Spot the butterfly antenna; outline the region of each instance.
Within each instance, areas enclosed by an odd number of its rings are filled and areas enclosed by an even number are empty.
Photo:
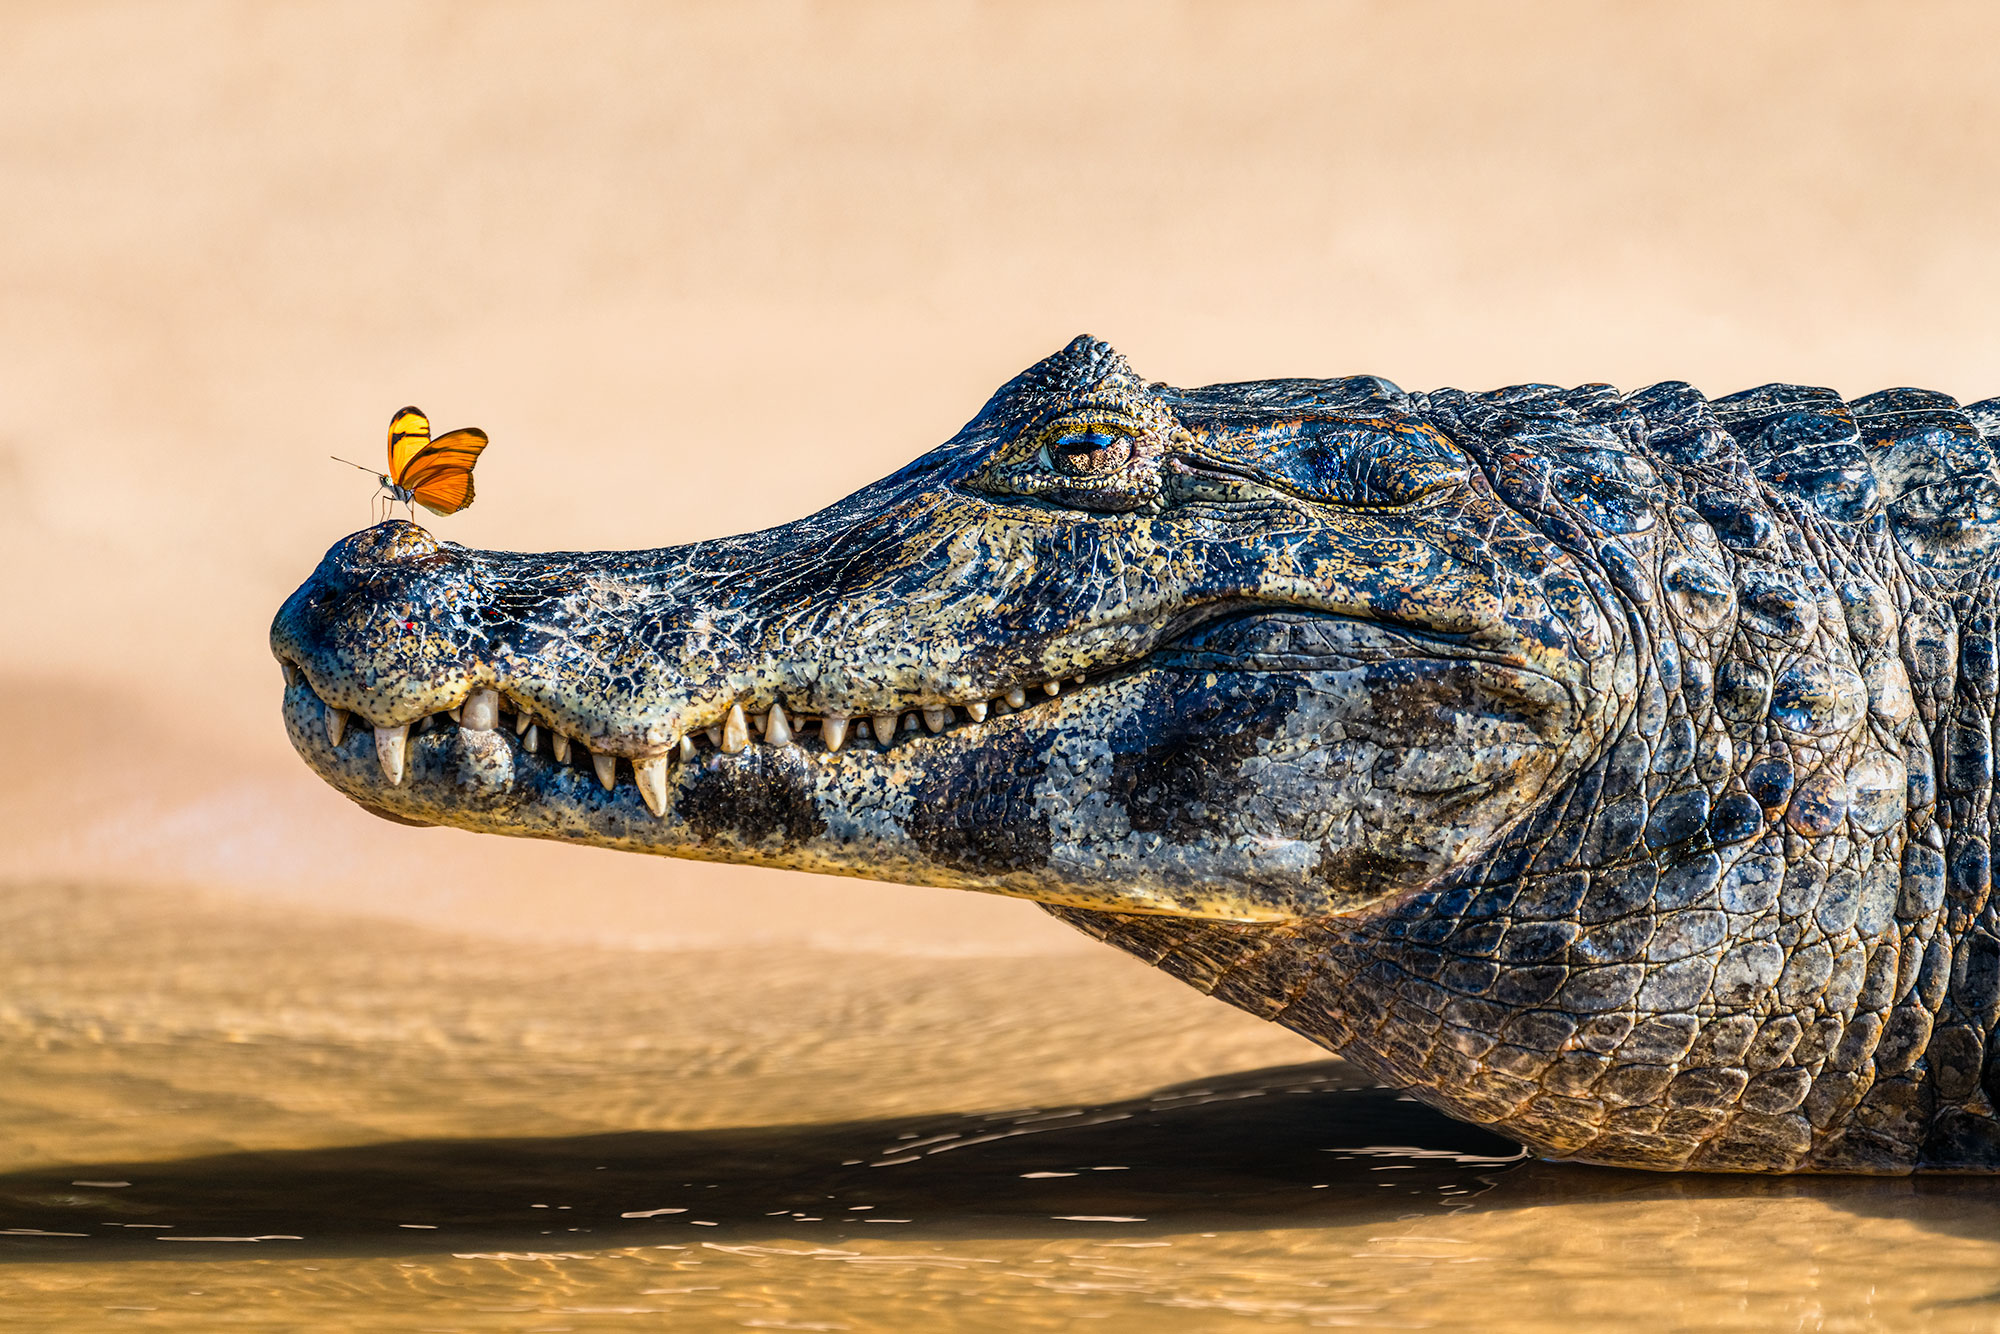
[[[339,457],[329,455],[330,458],[369,473],[373,474],[377,474],[378,470]]]

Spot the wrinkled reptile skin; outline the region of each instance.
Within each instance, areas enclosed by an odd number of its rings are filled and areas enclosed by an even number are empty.
[[[529,556],[468,551],[396,522],[345,539],[278,614],[272,648],[300,676],[285,693],[293,743],[328,781],[381,815],[421,823],[1018,894],[1228,1003],[1296,1029],[1429,1103],[1556,1157],[1647,1168],[1770,1171],[2000,1170],[2000,1066],[1990,1054],[2000,998],[1988,831],[2000,666],[1992,559],[2000,543],[2000,399],[1972,405],[1911,388],[1845,401],[1829,390],[1775,384],[1711,401],[1685,384],[1406,393],[1372,376],[1174,389],[1145,382],[1103,343],[1081,339],[1009,383],[952,442],[819,515],[758,534],[650,552]],[[793,718],[943,709],[951,726],[827,748],[815,733],[727,753],[697,739],[734,703],[761,715],[775,700]],[[577,749],[564,763],[498,729],[415,731],[400,783],[384,777],[370,730],[433,718],[482,687]],[[667,768],[665,810],[594,782],[587,750]],[[1059,695],[969,721],[961,707],[1023,685],[1078,678]],[[356,715],[340,746],[328,740],[325,710]]]

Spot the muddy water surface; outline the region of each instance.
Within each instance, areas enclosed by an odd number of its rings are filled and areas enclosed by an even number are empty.
[[[24,1328],[517,1330],[766,1329],[1218,1329],[1256,1326],[1537,1329],[1615,1322],[1642,1328],[1990,1328],[2000,1321],[2000,1189],[1983,1181],[1753,1180],[1632,1174],[1529,1162],[1508,1143],[1440,1118],[1286,1036],[1113,955],[930,959],[786,949],[644,953],[511,943],[345,919],[269,913],[173,893],[39,884],[0,890],[0,1325]]]

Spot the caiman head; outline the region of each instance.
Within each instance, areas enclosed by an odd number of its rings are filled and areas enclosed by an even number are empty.
[[[991,891],[1074,907],[1255,922],[1341,914],[1412,893],[1464,869],[1590,761],[1633,709],[1632,633],[1600,566],[1535,510],[1564,505],[1556,491],[1496,483],[1508,460],[1477,456],[1414,412],[1411,398],[1381,379],[1287,380],[1182,390],[1144,381],[1106,344],[1082,337],[1003,386],[958,435],[890,477],[798,522],[741,536],[641,552],[521,554],[470,550],[388,521],[339,542],[278,613],[270,641],[286,672],[285,716],[294,747],[334,787],[387,818],[635,850]]]

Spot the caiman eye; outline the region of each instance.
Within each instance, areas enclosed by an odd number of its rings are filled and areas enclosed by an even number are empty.
[[[1045,443],[1042,450],[1042,462],[1056,472],[1072,476],[1090,476],[1115,471],[1130,460],[1133,450],[1131,438],[1100,429],[1084,429],[1064,432]]]
[[[1175,423],[1154,411],[1151,422],[1133,413],[1076,411],[1041,423],[1014,440],[964,482],[969,489],[991,495],[1022,497],[1058,507],[1106,513],[1129,512],[1157,504],[1161,493],[1162,460]]]

